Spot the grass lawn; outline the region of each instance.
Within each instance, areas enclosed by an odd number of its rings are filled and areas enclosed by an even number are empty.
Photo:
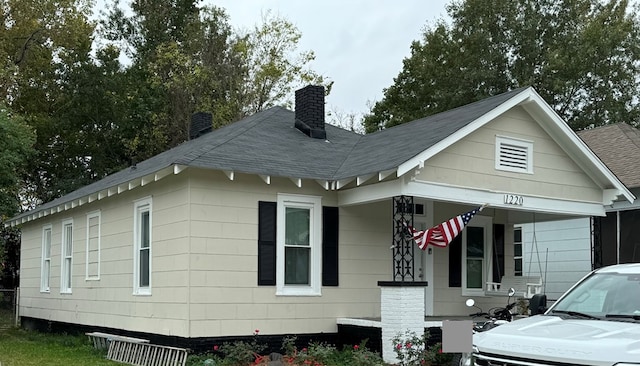
[[[121,364],[104,359],[105,353],[94,350],[87,337],[83,336],[55,335],[35,332],[12,328],[7,330],[0,330],[0,365],[5,366],[39,366],[43,365],[52,366],[85,365],[112,366]]]

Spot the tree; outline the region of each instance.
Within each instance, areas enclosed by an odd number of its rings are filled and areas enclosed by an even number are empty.
[[[27,161],[33,154],[33,144],[35,137],[33,132],[23,119],[9,111],[4,104],[0,103],[0,145],[0,288],[13,288],[17,286],[17,277],[19,262],[19,247],[20,239],[18,229],[5,227],[4,223],[7,218],[20,211],[20,203],[21,179]]]
[[[83,98],[68,81],[83,68],[94,64],[90,54],[94,27],[88,19],[91,2],[87,0],[7,0],[2,7],[2,32],[0,36],[0,56],[9,70],[0,75],[1,97],[11,109],[22,116],[24,120],[36,133],[35,149],[36,153],[30,161],[23,183],[23,198],[35,203],[48,200],[77,187],[71,175],[80,178],[86,167],[78,157],[87,156],[88,152],[77,154],[80,149],[69,149],[82,143],[73,132],[79,121],[62,118],[73,104],[68,102],[73,98]]]
[[[6,218],[20,211],[20,200],[19,196],[21,185],[21,179],[28,160],[33,154],[33,144],[35,137],[33,131],[25,122],[22,118],[10,112],[4,104],[0,102],[0,141],[3,141],[0,145],[0,218]]]
[[[636,125],[640,124],[639,92],[637,82],[640,76],[640,25],[637,10],[630,7],[627,0],[612,0],[605,2],[598,0],[467,0],[452,3],[446,8],[452,22],[439,21],[433,26],[426,29],[421,40],[412,42],[410,56],[404,60],[403,68],[389,88],[385,89],[383,99],[375,104],[363,122],[367,132],[371,132],[449,109],[522,86],[533,86],[541,95],[574,130],[615,122],[623,121]]]
[[[268,11],[262,14],[262,23],[255,25],[252,31],[246,34],[241,38],[240,47],[243,59],[247,62],[247,75],[244,81],[244,89],[243,115],[250,115],[277,104],[291,107],[293,91],[309,84],[321,84],[325,86],[326,94],[330,93],[332,84],[322,76],[307,68],[308,63],[314,60],[315,56],[313,51],[306,51],[297,53],[297,46],[302,34],[291,22],[284,18]]]
[[[264,16],[262,25],[256,25],[252,32],[239,34],[232,31],[227,14],[220,8],[208,6],[197,7],[198,0],[134,0],[131,4],[132,15],[128,16],[116,0],[111,4],[108,16],[102,24],[104,38],[123,46],[132,62],[126,71],[136,81],[136,87],[145,89],[145,111],[134,112],[124,125],[137,126],[138,133],[126,142],[129,150],[139,161],[183,142],[188,138],[190,116],[197,111],[211,112],[213,116],[213,127],[220,127],[278,103],[285,103],[296,85],[306,82],[323,82],[322,78],[306,67],[313,58],[313,52],[298,53],[296,48],[301,34],[291,23],[280,17]],[[139,106],[131,105],[132,112]]]

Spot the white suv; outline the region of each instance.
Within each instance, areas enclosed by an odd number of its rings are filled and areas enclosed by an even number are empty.
[[[640,365],[640,263],[609,266],[593,271],[573,286],[542,314],[533,316],[502,325],[485,332],[474,334],[471,365],[488,366],[535,366],[539,365],[550,366],[588,365],[593,366],[623,366]]]

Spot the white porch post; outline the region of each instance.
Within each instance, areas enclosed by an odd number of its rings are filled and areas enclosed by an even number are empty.
[[[425,297],[425,288],[428,282],[403,282],[381,281],[377,283],[381,288],[381,314],[382,336],[382,356],[385,362],[392,363],[398,363],[393,347],[392,339],[399,334],[403,334],[408,331],[413,332],[420,337],[424,331]]]

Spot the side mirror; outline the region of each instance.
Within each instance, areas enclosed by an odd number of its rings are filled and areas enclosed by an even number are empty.
[[[513,297],[515,294],[515,290],[512,286],[510,289],[509,287],[508,294],[509,297]]]
[[[476,304],[475,303],[474,299],[467,299],[465,303],[467,307],[472,307]]]
[[[529,301],[529,308],[530,314],[531,316],[544,313],[547,309],[546,304],[547,306],[547,296],[544,294],[535,294]]]

